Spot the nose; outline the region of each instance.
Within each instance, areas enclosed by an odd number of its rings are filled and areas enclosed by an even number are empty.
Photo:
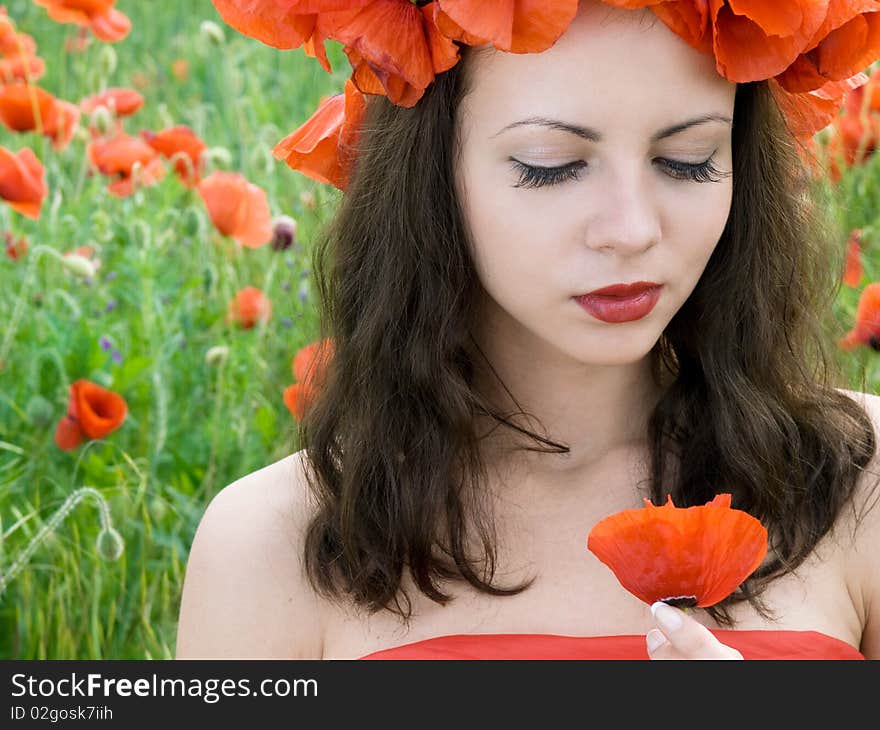
[[[661,217],[659,207],[650,186],[650,180],[632,165],[630,173],[625,171],[615,174],[609,174],[606,179],[591,188],[588,194],[591,198],[589,205],[592,215],[586,220],[584,239],[587,246],[598,251],[626,256],[637,255],[656,245],[661,239]]]

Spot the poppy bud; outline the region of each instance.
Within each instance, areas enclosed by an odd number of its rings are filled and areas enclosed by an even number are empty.
[[[62,257],[62,263],[66,268],[81,278],[93,278],[96,272],[94,266],[90,260],[81,255],[72,253]]]
[[[48,426],[54,419],[54,409],[52,404],[45,398],[39,395],[34,395],[29,400],[26,407],[26,412],[29,422],[37,428],[43,428]]]
[[[13,260],[21,259],[27,251],[28,245],[26,239],[21,237],[16,241],[14,235],[9,231],[5,231],[4,234],[6,255]]]
[[[284,251],[290,248],[296,241],[296,236],[297,224],[296,220],[286,215],[282,215],[273,220],[271,246],[274,251]]]
[[[202,152],[200,160],[201,164],[215,166],[218,164],[227,167],[231,166],[232,158],[231,153],[225,147],[210,147]]]
[[[104,105],[98,105],[90,115],[89,126],[101,135],[106,134],[113,127],[113,113]]]
[[[117,560],[121,555],[124,549],[124,540],[116,529],[111,526],[105,526],[96,538],[96,549],[100,556],[104,559],[111,562]]]
[[[219,25],[209,20],[204,20],[200,25],[200,33],[203,39],[218,46],[225,44],[225,35]]]
[[[113,74],[117,67],[118,63],[118,58],[115,50],[109,44],[103,44],[98,59],[98,67],[102,76],[107,77]]]
[[[210,348],[205,355],[205,363],[210,366],[221,364],[227,359],[229,352],[228,346],[223,345],[219,345]]]

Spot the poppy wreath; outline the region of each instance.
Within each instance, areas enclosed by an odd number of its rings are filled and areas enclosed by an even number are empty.
[[[345,189],[354,159],[354,144],[365,107],[364,94],[384,95],[397,106],[414,107],[436,76],[457,64],[461,45],[491,45],[501,51],[516,53],[539,53],[549,48],[562,36],[577,13],[579,0],[434,0],[430,2],[411,0],[211,0],[225,22],[240,33],[282,50],[301,48],[327,71],[332,71],[323,42],[330,39],[340,42],[353,70],[343,92],[323,101],[311,118],[275,146],[273,155],[310,178]],[[880,0],[627,0],[603,0],[606,4],[627,9],[649,8],[660,20],[695,49],[714,56],[719,75],[735,83],[770,80],[770,87],[795,137],[805,141],[832,121],[843,103],[844,93],[869,81],[865,71],[880,55]]]

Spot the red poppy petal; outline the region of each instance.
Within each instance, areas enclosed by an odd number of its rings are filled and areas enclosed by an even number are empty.
[[[84,435],[77,422],[72,419],[68,416],[64,416],[57,423],[54,439],[57,446],[63,450],[71,450],[77,447],[84,439]]]
[[[730,495],[724,493],[702,507],[676,508],[669,497],[665,506],[656,507],[647,500],[644,509],[625,510],[602,520],[590,531],[586,547],[614,572],[622,586],[648,604],[664,599],[692,596],[697,606],[710,606],[722,600],[739,586],[760,564],[767,551],[767,532],[760,522],[746,512],[730,509]]]

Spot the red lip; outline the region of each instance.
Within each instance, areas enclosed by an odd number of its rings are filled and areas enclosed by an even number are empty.
[[[602,296],[625,297],[631,297],[636,296],[644,292],[645,290],[661,286],[655,282],[643,281],[638,281],[630,284],[615,284],[591,291],[581,296]]]
[[[615,323],[627,322],[640,319],[648,314],[653,309],[660,297],[662,285],[645,286],[646,282],[638,282],[634,285],[616,285],[595,291],[601,292],[614,291],[634,292],[634,294],[619,296],[591,293],[574,298],[577,303],[586,311],[594,317],[604,322]]]

